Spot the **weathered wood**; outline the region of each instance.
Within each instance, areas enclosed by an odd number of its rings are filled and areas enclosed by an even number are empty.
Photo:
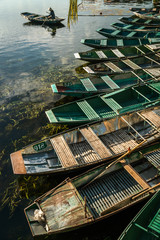
[[[123,153],[124,151],[128,150],[129,147],[132,148],[138,145],[135,140],[133,140],[131,136],[126,133],[125,131],[121,130],[114,132],[104,135],[103,135],[100,137],[106,146],[115,154]]]
[[[112,51],[117,57],[121,58],[125,57],[124,54],[123,54],[117,49],[112,49]]]
[[[110,151],[102,142],[98,137],[93,131],[90,127],[88,127],[80,129],[80,131],[85,138],[86,138],[88,142],[92,147],[98,154],[101,158],[106,158],[112,156],[111,152]]]
[[[63,167],[70,167],[74,166],[78,164],[73,155],[70,149],[63,136],[62,135],[58,135],[60,136],[55,137],[50,140],[59,158],[61,162]]]
[[[113,71],[116,72],[122,72],[124,71],[111,62],[105,62],[104,64]]]
[[[123,62],[134,70],[140,69],[142,68],[130,60],[128,59],[124,59],[126,60],[122,60]]]
[[[139,115],[141,115],[152,123],[155,127],[159,128],[160,126],[160,116],[156,114],[156,113],[152,111],[147,111],[149,112],[143,112]]]
[[[96,53],[100,59],[102,58],[106,58],[107,59],[108,58],[103,51],[96,51]]]
[[[142,189],[146,189],[150,187],[150,185],[145,181],[143,179],[138,173],[138,172],[135,171],[133,167],[129,164],[127,164],[125,160],[122,160],[120,161],[123,166],[123,167],[136,181],[137,182],[144,188]]]
[[[14,174],[25,174],[27,173],[26,170],[24,163],[22,154],[22,150],[18,150],[20,151],[15,152],[10,155],[12,166]]]

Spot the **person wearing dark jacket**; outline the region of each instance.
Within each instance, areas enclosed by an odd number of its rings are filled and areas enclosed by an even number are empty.
[[[49,10],[49,16],[47,17],[54,19],[55,19],[55,14],[52,8],[51,7],[47,10]]]

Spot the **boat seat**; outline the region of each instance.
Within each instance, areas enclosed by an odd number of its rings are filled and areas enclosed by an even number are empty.
[[[122,58],[126,56],[122,54],[121,51],[120,51],[117,49],[112,49],[112,51],[118,58]]]
[[[139,19],[140,18],[135,18],[135,20],[134,18],[132,22],[134,22],[134,23],[138,21]]]
[[[117,34],[121,32],[120,30],[117,30],[113,32],[110,34],[113,36],[119,35]]]
[[[124,26],[123,29],[127,29],[133,26],[131,25],[126,25],[128,26]]]
[[[89,78],[84,78],[79,80],[81,81],[81,82],[87,91],[97,91],[97,89],[93,84]]]
[[[32,223],[30,224],[32,225],[30,225],[34,235],[39,235],[46,234],[46,232],[44,228],[40,223],[36,222]]]
[[[78,164],[73,155],[72,152],[69,147],[67,143],[62,135],[60,135],[55,137],[50,140],[55,150],[58,157],[59,157],[59,161],[60,160],[63,167],[72,167]]]
[[[105,58],[107,59],[108,58],[104,53],[103,51],[95,51],[99,58],[101,59],[102,57],[102,59]]]
[[[106,46],[107,44],[107,40],[100,40],[100,46]]]
[[[80,131],[85,138],[98,155],[103,159],[103,158],[107,158],[112,156],[111,152],[110,151],[103,143],[100,139],[94,132],[90,127],[86,127],[88,128],[81,128]]]
[[[156,235],[160,236],[160,209],[159,209],[154,217],[151,221],[149,225],[148,224],[148,228],[150,231],[151,232]]]
[[[150,18],[149,20],[145,21],[145,24],[147,24],[151,22]]]
[[[120,46],[118,47],[123,46],[124,46],[124,44],[123,39],[117,39],[117,46]]]
[[[126,59],[121,61],[125,62],[124,63],[134,70],[140,69],[142,68],[130,60],[128,59]]]
[[[136,33],[137,32],[132,32],[128,34],[127,37],[133,37]]]
[[[92,120],[93,119],[101,118],[99,116],[95,111],[89,104],[86,100],[81,101],[77,102],[78,105],[84,113],[88,118],[88,119]]]
[[[57,120],[53,112],[51,111],[53,110],[49,110],[45,112],[48,118],[51,123],[53,122],[57,122]]]
[[[102,76],[101,79],[103,79],[104,82],[112,89],[116,89],[120,88],[107,74],[106,76]]]
[[[118,113],[118,110],[122,108],[113,98],[103,98],[102,96],[102,98],[107,105],[114,111],[117,113]]]
[[[123,72],[123,70],[116,66],[114,63],[110,62],[104,62],[105,65],[110,69],[115,72]]]

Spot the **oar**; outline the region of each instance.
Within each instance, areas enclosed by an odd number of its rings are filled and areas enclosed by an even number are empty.
[[[130,149],[125,153],[117,159],[108,165],[105,169],[106,170],[104,170],[98,175],[87,184],[83,186],[85,187],[89,185],[89,184],[95,181],[95,180],[103,175],[107,169],[119,162],[125,157],[132,152],[142,145],[148,140],[146,139],[144,140],[136,146],[134,148]]]
[[[42,25],[43,26],[48,19],[48,17],[45,17],[45,19]]]

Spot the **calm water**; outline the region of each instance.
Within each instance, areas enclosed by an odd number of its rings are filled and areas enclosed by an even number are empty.
[[[67,176],[23,177],[18,177],[13,175],[10,161],[9,154],[21,148],[26,145],[43,137],[51,135],[59,130],[50,124],[45,116],[44,111],[54,106],[57,97],[53,95],[50,85],[55,82],[69,80],[74,80],[77,76],[74,68],[83,63],[74,58],[74,53],[78,51],[85,51],[90,49],[80,43],[81,38],[102,38],[95,30],[101,27],[109,27],[110,24],[117,21],[120,16],[109,16],[103,17],[79,16],[76,22],[72,22],[69,29],[67,24],[69,5],[69,0],[12,0],[0,0],[0,103],[0,206],[0,240],[11,240],[32,239],[30,231],[24,215],[23,209],[34,199],[45,192],[64,179]],[[128,222],[135,212],[133,210],[123,222],[118,217],[117,222],[111,221],[107,229],[106,222],[84,231],[64,235],[53,239],[115,239]],[[28,24],[26,20],[20,16],[20,13],[25,11],[46,14],[47,9],[51,6],[54,9],[57,16],[65,18],[62,27],[52,29],[47,27]],[[135,3],[117,4],[112,4],[106,6],[110,15],[116,14],[129,14],[128,10],[130,6],[135,6]],[[94,1],[82,1],[84,5],[90,3],[90,8],[84,10],[80,4],[80,15],[86,15],[92,13],[94,3],[94,11],[100,7],[107,4],[107,1]],[[143,2],[138,5],[147,6]]]

